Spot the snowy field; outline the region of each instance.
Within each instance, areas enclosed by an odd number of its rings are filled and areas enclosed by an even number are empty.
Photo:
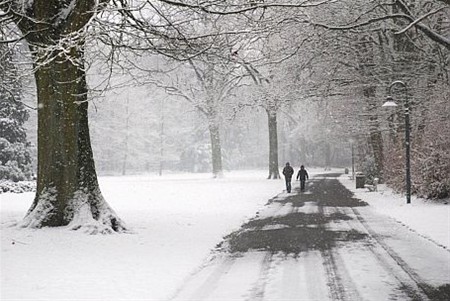
[[[106,177],[100,178],[101,188],[107,201],[134,232],[133,234],[115,235],[89,235],[64,229],[46,229],[36,230],[20,229],[10,226],[21,220],[32,201],[34,193],[14,194],[0,194],[1,232],[1,300],[163,300],[172,294],[188,275],[194,271],[208,256],[211,250],[221,241],[223,236],[238,228],[246,219],[250,218],[271,198],[281,192],[285,181],[267,181],[267,171],[228,172],[224,179],[212,179],[210,174],[152,176]]]
[[[32,202],[33,194],[0,194],[1,240],[1,277],[0,300],[167,300],[197,268],[207,261],[212,249],[221,241],[223,236],[239,228],[244,221],[254,216],[269,199],[279,194],[283,197],[284,180],[270,181],[266,180],[267,171],[244,171],[228,173],[224,179],[211,179],[210,174],[150,176],[100,177],[102,191],[108,202],[134,232],[130,234],[116,235],[90,235],[62,228],[36,230],[22,229],[12,226],[21,219]],[[390,216],[419,234],[448,249],[449,245],[450,214],[449,205],[439,204],[414,198],[407,207],[403,196],[394,195],[391,191],[380,184],[378,192],[369,192],[365,189],[354,189],[354,183],[346,175],[339,178],[341,182],[378,211]]]

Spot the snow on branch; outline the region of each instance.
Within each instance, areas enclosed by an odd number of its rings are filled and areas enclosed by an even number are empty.
[[[450,39],[447,38],[437,33],[421,23],[422,22],[415,22],[414,18],[408,15],[404,14],[391,14],[389,15],[382,16],[370,19],[366,21],[351,25],[337,26],[320,23],[315,22],[311,21],[311,24],[320,27],[330,30],[349,30],[356,29],[362,27],[382,21],[392,19],[397,19],[399,18],[406,19],[412,23],[427,36],[434,41],[450,50]],[[402,33],[409,28],[401,31],[396,33]]]
[[[185,1],[159,0],[161,2],[175,6],[196,10],[202,11],[206,13],[218,15],[228,15],[239,14],[251,11],[258,9],[277,8],[299,8],[314,7],[334,2],[334,0],[310,1],[312,0],[295,1],[292,3],[283,3],[275,1],[274,2],[266,1],[249,1],[245,3],[232,5],[226,2],[222,4],[221,1],[214,1],[214,3],[209,3],[207,0],[206,3],[198,4],[198,2],[189,3]]]
[[[435,14],[447,8],[450,8],[450,7],[441,7],[426,14],[418,18],[403,29],[395,33],[396,34],[401,34],[406,32],[406,31],[414,26],[423,20],[429,17],[430,16]]]

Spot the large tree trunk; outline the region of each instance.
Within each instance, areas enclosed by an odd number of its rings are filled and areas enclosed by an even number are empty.
[[[83,53],[74,47],[70,49],[69,60],[66,54],[59,53],[55,55],[55,59],[45,62],[37,60],[35,76],[37,86],[38,108],[38,167],[37,190],[34,201],[23,222],[23,226],[33,227],[56,226],[70,225],[72,229],[86,228],[90,233],[120,231],[125,230],[124,224],[107,204],[103,198],[99,188],[90,141],[88,118],[87,88],[83,60]]]
[[[268,117],[269,141],[269,174],[268,179],[278,179],[280,178],[278,162],[278,148],[277,125],[277,115],[275,111],[270,110],[266,110]]]
[[[85,228],[91,233],[105,233],[125,230],[125,226],[103,199],[97,180],[90,140],[88,124],[88,110],[86,77],[83,56],[84,43],[82,37],[86,26],[94,14],[106,1],[104,0],[65,1],[57,0],[35,0],[26,2],[21,1],[3,1],[0,6],[15,22],[28,42],[35,64],[35,76],[37,88],[38,108],[38,172],[36,196],[22,223],[24,227],[64,226],[68,225],[73,229]]]
[[[218,124],[214,120],[210,120],[209,123],[209,130],[211,143],[212,155],[212,162],[213,176],[216,177],[222,177],[223,175],[222,160],[221,148],[220,133]]]

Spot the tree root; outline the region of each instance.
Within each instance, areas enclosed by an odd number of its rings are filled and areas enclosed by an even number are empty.
[[[125,233],[130,233],[124,222],[120,219],[114,211],[106,202],[101,194],[100,189],[89,192],[81,191],[77,191],[69,201],[67,206],[63,209],[63,212],[58,212],[57,199],[54,193],[45,193],[41,194],[36,205],[32,207],[23,220],[19,225],[20,227],[33,228],[40,228],[48,226],[54,227],[57,226],[65,226],[71,230],[83,231],[88,234],[102,234]],[[56,214],[63,217],[59,223],[55,223],[55,219],[51,220]]]

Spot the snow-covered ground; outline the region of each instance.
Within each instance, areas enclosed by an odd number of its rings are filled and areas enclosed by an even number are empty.
[[[411,230],[445,248],[450,250],[450,203],[443,201],[438,202],[419,198],[412,196],[410,204],[406,204],[406,197],[395,193],[389,188],[384,185],[378,185],[378,191],[369,193],[368,189],[356,189],[355,181],[351,180],[348,175],[342,175],[339,179],[343,185],[354,193],[355,197],[366,202],[378,212],[391,217]]]
[[[242,223],[256,214],[269,199],[279,194],[283,197],[284,180],[266,181],[266,171],[242,171],[227,173],[224,179],[212,179],[209,174],[150,176],[100,177],[102,191],[107,201],[134,232],[133,234],[111,235],[90,235],[62,228],[33,230],[19,228],[11,226],[22,218],[32,201],[33,193],[13,194],[0,194],[1,241],[0,271],[1,275],[0,300],[164,300],[172,296],[187,278],[208,258],[211,251],[223,236],[239,228]],[[347,176],[341,176],[340,181],[378,211],[388,215],[425,237],[442,246],[449,248],[450,206],[412,198],[411,205],[404,204],[404,198],[393,194],[380,184],[378,192],[368,192],[364,189],[354,189],[354,182],[349,180]]]
[[[31,204],[33,193],[13,194],[0,194],[1,238],[1,277],[0,300],[163,300],[172,294],[188,275],[206,259],[211,250],[221,241],[223,236],[238,228],[246,219],[250,218],[271,198],[281,192],[284,186],[284,180],[268,181],[266,171],[229,172],[224,179],[212,179],[209,174],[153,176],[104,177],[99,180],[103,193],[107,201],[134,232],[134,234],[112,235],[89,235],[65,229],[49,229],[33,230],[10,227],[13,223],[20,221]]]

